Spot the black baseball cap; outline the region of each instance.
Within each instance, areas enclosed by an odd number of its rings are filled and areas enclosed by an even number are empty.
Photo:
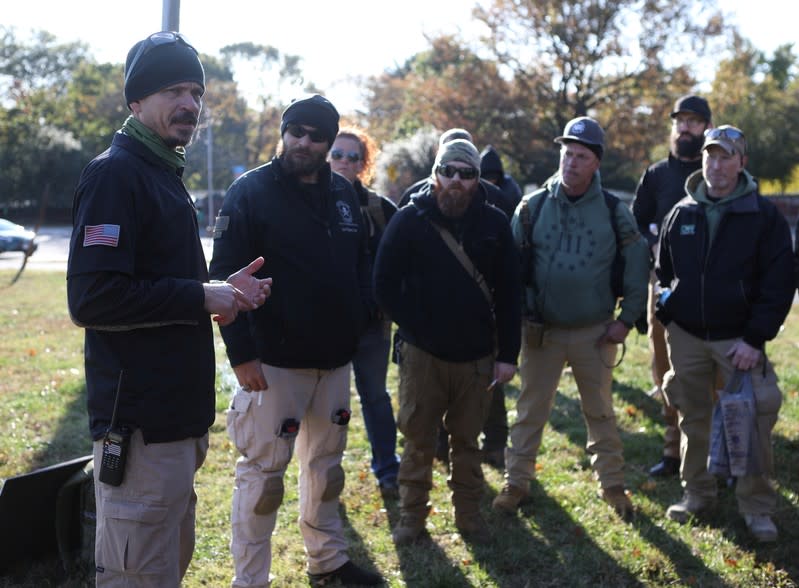
[[[670,114],[671,118],[675,118],[680,112],[687,112],[697,114],[707,121],[711,121],[711,110],[707,101],[702,97],[694,95],[685,95],[676,100],[672,113]]]

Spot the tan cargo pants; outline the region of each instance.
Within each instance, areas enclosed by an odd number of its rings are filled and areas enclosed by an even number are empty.
[[[341,464],[347,436],[347,426],[333,423],[334,412],[350,407],[350,364],[333,370],[279,368],[263,364],[268,390],[249,392],[238,390],[227,413],[228,434],[242,455],[237,461],[232,506],[232,534],[231,547],[235,568],[232,587],[264,587],[270,585],[271,537],[277,521],[277,512],[284,495],[283,478],[295,448],[299,461],[299,525],[306,549],[309,573],[321,573],[334,570],[348,561],[342,522],[338,511],[339,495],[343,488],[344,474]],[[293,422],[299,423],[299,429],[294,431]]]

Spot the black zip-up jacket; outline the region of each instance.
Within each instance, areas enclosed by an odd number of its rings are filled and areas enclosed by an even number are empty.
[[[496,337],[498,361],[515,365],[520,347],[521,289],[519,258],[505,214],[485,202],[484,196],[478,191],[462,219],[454,223],[440,213],[428,185],[412,198],[412,204],[399,210],[388,225],[379,247],[374,275],[376,300],[384,312],[398,325],[400,338],[443,360],[455,362],[471,361],[493,354]],[[457,259],[427,217],[453,234],[486,281],[493,296],[493,310],[474,278]]]
[[[651,248],[658,240],[658,234],[653,234],[649,227],[651,223],[655,224],[659,232],[663,220],[665,216],[673,206],[685,196],[685,183],[689,175],[702,167],[701,158],[694,161],[683,161],[670,154],[668,158],[658,161],[647,168],[639,181],[632,206],[632,211],[637,223],[639,231],[647,240]]]
[[[256,359],[273,366],[295,369],[300,368],[333,369],[351,361],[365,322],[370,294],[370,277],[366,252],[366,236],[357,196],[351,184],[343,177],[332,172],[326,163],[319,173],[319,182],[311,191],[283,172],[280,159],[276,159],[248,172],[236,180],[228,190],[215,226],[214,245],[210,274],[213,279],[224,279],[259,255],[266,259],[257,276],[273,278],[272,292],[264,305],[253,311],[239,315],[234,323],[220,328],[231,365],[235,366]]]
[[[68,309],[75,323],[85,328],[85,364],[89,425],[93,439],[102,438],[111,420],[118,386],[120,391],[117,424],[141,429],[145,443],[176,441],[205,435],[215,418],[215,364],[212,324],[204,305],[203,283],[208,281],[207,267],[199,235],[195,209],[178,173],[139,141],[117,132],[110,148],[93,160],[82,172],[74,197],[72,234],[67,274]],[[85,244],[86,226],[118,230],[118,241],[108,238],[104,244]]]
[[[762,349],[765,342],[776,336],[790,309],[794,293],[792,246],[789,226],[783,215],[772,203],[758,194],[754,181],[745,171],[737,189],[722,206],[714,238],[710,241],[707,208],[702,171],[697,171],[686,183],[687,196],[674,207],[664,220],[659,243],[659,253],[656,271],[661,287],[671,287],[671,293],[656,315],[665,324],[672,320],[694,336],[707,340],[730,339],[740,337],[751,346]]]

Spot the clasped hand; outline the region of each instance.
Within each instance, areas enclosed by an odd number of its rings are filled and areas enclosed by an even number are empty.
[[[262,305],[271,292],[272,278],[257,279],[254,275],[264,264],[264,257],[258,257],[245,267],[230,275],[225,282],[216,281],[203,284],[205,299],[204,308],[220,326],[226,326],[235,320],[239,312],[244,312],[252,310]]]

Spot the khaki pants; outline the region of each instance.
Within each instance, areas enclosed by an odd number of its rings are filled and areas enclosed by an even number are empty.
[[[271,552],[271,537],[276,525],[277,511],[283,499],[283,478],[295,448],[299,461],[299,524],[307,554],[309,573],[331,572],[348,561],[342,523],[338,510],[340,493],[345,482],[341,462],[346,443],[347,427],[332,422],[332,414],[341,409],[349,409],[350,364],[333,370],[279,368],[263,364],[262,368],[269,386],[265,391],[248,392],[238,391],[227,414],[228,433],[242,455],[237,461],[232,507],[232,532],[231,549],[236,569],[232,587],[264,587],[270,584]],[[286,424],[289,418],[301,423],[295,439]]]
[[[543,434],[544,427],[549,417],[563,369],[567,362],[571,367],[579,392],[582,411],[588,434],[586,448],[591,455],[591,463],[603,488],[624,484],[624,464],[622,444],[616,423],[611,393],[612,371],[618,345],[606,344],[597,349],[596,342],[605,331],[606,322],[589,327],[572,329],[553,327],[547,327],[542,346],[535,348],[528,347],[523,336],[521,367],[522,388],[517,404],[517,418],[510,431],[511,444],[507,451],[506,466],[506,479],[512,485],[526,489],[535,475],[535,465]]]
[[[648,303],[648,338],[651,355],[651,368],[653,384],[662,391],[664,376],[670,368],[664,328],[662,324],[655,316],[657,296],[655,291],[657,280],[654,271],[650,273],[650,285]],[[663,456],[679,458],[680,452],[680,433],[677,421],[677,411],[669,405],[664,396],[662,411],[665,426],[664,435]]]
[[[684,489],[695,495],[707,497],[717,496],[717,483],[715,476],[707,472],[707,464],[712,415],[715,399],[711,392],[716,372],[720,373],[724,381],[728,381],[734,370],[726,354],[737,339],[706,341],[693,336],[672,322],[667,326],[666,333],[673,368],[665,377],[664,392],[680,414],[679,424],[684,436],[681,451],[682,464],[681,476]],[[773,457],[771,433],[777,420],[782,398],[773,367],[768,361],[764,367],[761,361],[751,372],[757,411],[758,442],[764,475],[739,478],[736,483],[736,496],[741,514],[772,514],[776,505],[776,491],[771,482],[773,475]]]
[[[136,430],[130,441],[123,483],[118,488],[99,481],[103,441],[95,441],[93,448],[97,524],[96,531],[95,558],[97,568],[96,586],[103,588],[118,588],[134,586],[138,588],[178,588],[192,558],[195,541],[195,507],[197,498],[193,486],[195,472],[201,467],[208,450],[208,436],[167,443],[144,444],[141,431]]]
[[[402,513],[424,518],[427,513],[427,504],[432,486],[432,466],[439,427],[442,420],[449,435],[451,467],[448,482],[456,512],[463,514],[477,512],[483,489],[483,479],[478,441],[492,395],[486,391],[493,375],[493,358],[486,357],[476,361],[454,363],[441,360],[404,341],[401,347],[398,426],[405,439],[398,479],[400,486],[400,504]]]

